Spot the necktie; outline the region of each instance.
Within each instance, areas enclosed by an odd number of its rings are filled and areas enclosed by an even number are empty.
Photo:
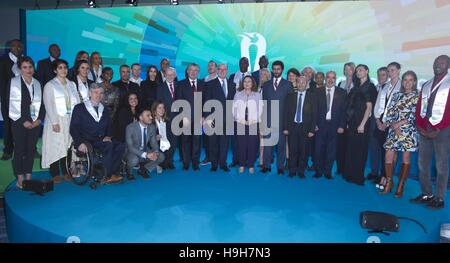
[[[437,87],[433,92],[428,100],[428,102],[426,112],[426,118],[429,119],[432,115],[433,104],[434,104],[438,89]],[[433,84],[432,89],[434,86]]]
[[[169,84],[170,90],[170,91],[172,99],[174,98],[174,94],[173,83],[171,83]]]
[[[98,109],[99,107],[98,106],[94,106],[94,108],[98,116]]]
[[[222,80],[221,86],[225,96],[226,99],[227,96],[227,88],[225,84],[225,80]]]
[[[192,87],[191,85],[192,89],[192,92],[195,93],[196,91],[195,81],[192,81]]]
[[[302,121],[302,93],[300,93],[298,97],[297,108],[295,122],[297,123],[301,123]]]
[[[242,81],[245,76],[244,72],[243,74],[242,72],[241,81]]]
[[[147,134],[147,128],[144,128],[143,131],[143,141],[142,146],[143,144],[143,150],[146,150]]]
[[[326,100],[327,106],[327,112],[331,111],[330,110],[330,104],[331,96],[330,92],[331,94],[331,89],[327,88]]]
[[[275,83],[274,84],[275,92],[277,89],[279,84],[278,83],[278,78],[275,78]]]

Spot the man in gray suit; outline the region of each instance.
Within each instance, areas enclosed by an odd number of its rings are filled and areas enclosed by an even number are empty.
[[[129,124],[126,129],[127,157],[127,172],[132,178],[132,168],[139,164],[140,166],[138,174],[147,179],[151,177],[147,173],[150,172],[156,168],[158,173],[162,173],[162,169],[158,165],[165,160],[162,152],[160,152],[156,137],[156,128],[152,121],[151,113],[150,109],[144,109],[140,111],[139,117],[139,121]]]
[[[277,147],[277,157],[276,161],[277,169],[277,173],[280,175],[284,174],[284,170],[286,158],[286,137],[283,133],[283,128],[282,130],[284,108],[287,95],[293,91],[292,83],[282,78],[282,75],[284,68],[283,62],[279,60],[272,63],[272,69],[273,77],[271,81],[267,81],[262,87],[262,94],[263,100],[267,101],[267,127],[278,127],[279,132],[278,136],[279,136],[278,144],[275,146],[264,146],[263,157],[263,166],[261,172],[266,173],[271,171],[271,163],[274,147]],[[279,114],[276,116],[271,116],[271,101],[279,101]],[[264,137],[266,138],[271,136],[269,135]]]

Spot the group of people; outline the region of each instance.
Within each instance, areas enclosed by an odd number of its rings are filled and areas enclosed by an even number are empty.
[[[36,72],[32,58],[23,55],[23,46],[19,39],[9,43],[10,51],[0,61],[1,104],[4,123],[4,149],[2,159],[7,160],[13,156],[13,165],[19,189],[24,179],[30,179],[37,142],[43,123],[42,168],[49,168],[55,182],[61,182],[63,177],[70,181],[65,165],[67,150],[72,144],[81,152],[86,152],[90,146],[103,153],[103,163],[107,172],[107,182],[115,182],[124,179],[119,174],[120,164],[127,165],[127,179],[134,180],[132,169],[139,166],[138,173],[147,179],[152,169],[159,173],[166,169],[174,169],[174,153],[178,147],[184,170],[199,170],[199,166],[211,163],[211,172],[237,167],[240,174],[247,168],[252,175],[259,155],[260,173],[271,172],[272,163],[276,164],[277,174],[282,175],[287,171],[289,177],[305,178],[305,170],[315,170],[315,178],[333,179],[332,168],[336,160],[336,173],[349,182],[362,185],[366,179],[376,180],[382,194],[389,194],[394,188],[394,173],[399,152],[402,159],[395,197],[402,197],[411,164],[411,152],[419,151],[419,176],[422,194],[410,200],[435,209],[443,208],[448,180],[448,166],[450,130],[450,105],[448,101],[450,88],[449,57],[441,54],[433,63],[434,77],[418,89],[418,80],[415,72],[409,70],[401,74],[401,64],[393,62],[377,70],[377,84],[372,83],[367,65],[348,62],[342,67],[346,79],[336,84],[336,71],[317,72],[311,67],[305,67],[300,71],[294,68],[287,70],[287,79],[283,79],[284,63],[278,60],[273,62],[270,71],[267,55],[259,59],[260,70],[249,72],[249,60],[245,56],[239,60],[239,70],[229,76],[227,64],[208,63],[208,74],[204,79],[199,78],[200,67],[194,63],[189,64],[182,80],[178,80],[176,72],[168,59],[162,59],[159,69],[152,65],[147,68],[145,80],[141,79],[141,64],[120,65],[120,80],[113,82],[113,68],[103,66],[100,52],[78,52],[72,69],[60,56],[60,48],[55,43],[49,46],[49,57],[38,62]],[[201,106],[207,107],[209,101],[214,101],[227,110],[221,112],[215,107],[197,114],[194,110],[180,120],[172,106],[179,100],[187,102],[191,109],[195,109],[199,93]],[[433,152],[436,158],[437,179],[436,192],[432,187],[430,171]],[[227,115],[232,116],[234,134],[227,133]],[[365,171],[369,150],[371,154],[371,171],[366,178]],[[232,152],[232,164],[226,164],[229,147]],[[205,148],[205,160],[200,161],[201,147]],[[266,139],[275,137],[277,144],[268,144]],[[174,132],[174,127],[184,129],[183,133]],[[216,129],[211,135],[201,130]],[[227,102],[232,102],[232,107],[228,109]]]

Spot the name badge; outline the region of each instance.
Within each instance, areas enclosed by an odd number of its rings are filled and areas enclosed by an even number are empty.
[[[30,105],[30,114],[33,120],[37,118],[36,109],[34,105],[32,105],[34,104]]]

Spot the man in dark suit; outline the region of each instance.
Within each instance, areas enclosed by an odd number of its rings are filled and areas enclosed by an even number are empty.
[[[306,77],[307,81],[307,89],[313,91],[314,93],[317,89],[317,84],[315,81],[315,76],[316,72],[315,71],[312,67],[308,66],[307,66],[302,69],[302,75]],[[307,163],[307,169],[311,171],[315,170],[316,169],[315,164],[316,160],[315,159],[315,137],[311,137],[310,139],[309,137],[306,143],[307,145],[307,159],[311,158],[312,162],[313,165],[311,166],[308,165],[308,160]]]
[[[283,125],[284,115],[285,100],[287,96],[292,90],[292,84],[287,80],[282,78],[282,74],[284,69],[284,64],[280,61],[276,61],[272,63],[272,69],[273,77],[271,81],[267,81],[262,87],[263,100],[267,101],[267,107],[264,108],[267,112],[267,122],[266,127],[271,128],[277,127],[279,131],[278,137],[279,137],[277,147],[277,159],[276,163],[277,167],[277,171],[279,175],[284,174],[284,169],[286,158],[286,139],[282,129]],[[263,167],[261,172],[265,173],[271,171],[271,164],[274,146],[264,146],[263,159]],[[271,116],[271,105],[272,101],[278,101],[279,105],[279,114],[276,116]],[[270,134],[263,137],[267,138],[271,136]]]
[[[9,98],[8,96],[10,87],[9,82],[11,78],[20,74],[19,69],[17,65],[17,61],[23,54],[24,47],[21,41],[17,39],[15,39],[8,42],[9,52],[0,58],[0,85],[1,105],[1,109],[3,120],[4,133],[3,134],[4,145],[3,154],[0,160],[7,160],[11,159],[13,151],[13,143],[11,127],[11,121],[9,117]]]
[[[266,68],[268,67],[269,63],[268,59],[266,55],[262,55],[264,56],[261,56],[258,63],[260,68],[259,70],[252,72],[252,77],[255,79],[256,83],[256,84],[259,88],[259,81],[260,69]]]
[[[196,119],[194,112],[195,105],[194,94],[202,96],[202,93],[205,88],[205,84],[203,80],[197,79],[199,72],[199,65],[192,63],[188,65],[187,71],[188,77],[178,82],[179,95],[177,99],[185,100],[189,103],[191,111],[190,114],[190,118],[185,118],[182,124],[190,127],[190,134],[182,134],[182,141],[183,167],[184,171],[189,169],[189,165],[192,161],[192,166],[194,171],[199,170],[200,155],[201,149],[201,135],[197,133],[202,131],[201,130],[196,132],[195,126],[197,121],[197,126],[201,127],[201,112],[199,116],[200,119]],[[202,100],[200,102],[202,107],[203,105]]]
[[[165,82],[166,78],[166,69],[167,69],[171,67],[169,59],[165,58],[163,58],[160,62],[160,71],[158,71],[157,76],[158,82],[161,83]],[[174,81],[176,82],[178,81],[177,77],[176,76]]]
[[[235,84],[231,79],[227,79],[228,68],[226,64],[220,64],[218,67],[218,78],[217,78],[206,83],[205,103],[209,100],[216,100],[221,103],[223,111],[223,116],[222,123],[213,122],[207,119],[206,124],[210,127],[216,127],[222,126],[223,135],[215,134],[208,136],[210,146],[210,153],[209,155],[212,163],[211,170],[213,172],[217,171],[218,165],[223,171],[228,172],[229,170],[226,163],[229,141],[229,136],[226,135],[226,113],[227,115],[226,106],[227,100],[233,100],[236,90]],[[211,113],[204,113],[204,117],[206,117]],[[212,110],[211,114],[215,112]],[[231,115],[231,112],[227,113]]]
[[[333,164],[336,158],[337,135],[343,133],[345,126],[346,92],[342,89],[336,87],[336,74],[333,70],[326,73],[326,82],[325,87],[319,88],[316,92],[318,104],[317,124],[318,130],[316,133],[315,148],[316,171],[315,178],[319,178],[324,174],[327,179],[334,179],[331,175]]]
[[[42,88],[44,88],[45,84],[49,81],[53,79],[56,75],[52,68],[52,62],[60,57],[61,53],[59,46],[56,44],[51,44],[49,47],[49,52],[50,56],[48,58],[38,61],[37,68],[37,78],[41,84]]]
[[[168,118],[167,127],[168,138],[171,146],[167,153],[165,160],[162,165],[163,168],[168,169],[174,169],[173,160],[173,156],[178,143],[178,136],[173,135],[171,128],[171,123],[177,112],[171,112],[172,103],[179,97],[179,90],[176,80],[176,72],[174,68],[170,67],[166,69],[166,81],[160,84],[160,85],[157,89],[156,96],[158,100],[162,100],[164,103]]]
[[[158,174],[163,171],[158,166],[164,159],[164,154],[160,152],[156,137],[156,128],[154,124],[152,124],[151,110],[147,108],[143,108],[139,113],[139,121],[129,124],[126,129],[126,140],[128,152],[127,157],[127,175],[129,179],[134,179],[132,172],[132,168],[139,164],[141,165],[137,173],[146,179],[151,177],[147,174],[156,168]]]
[[[286,106],[283,111],[285,115],[283,129],[284,134],[288,136],[289,154],[289,177],[293,177],[297,175],[301,178],[305,178],[305,171],[307,162],[306,149],[306,140],[314,136],[317,115],[316,108],[317,100],[314,92],[306,89],[307,85],[306,77],[300,76],[297,80],[297,91],[289,94],[286,99]]]
[[[121,79],[117,81],[112,83],[112,85],[119,88],[119,106],[123,106],[128,105],[128,94],[131,93],[136,93],[138,96],[138,100],[141,101],[142,95],[141,97],[140,89],[139,85],[130,81],[130,76],[131,70],[129,66],[127,65],[121,65],[120,68],[120,77]]]

